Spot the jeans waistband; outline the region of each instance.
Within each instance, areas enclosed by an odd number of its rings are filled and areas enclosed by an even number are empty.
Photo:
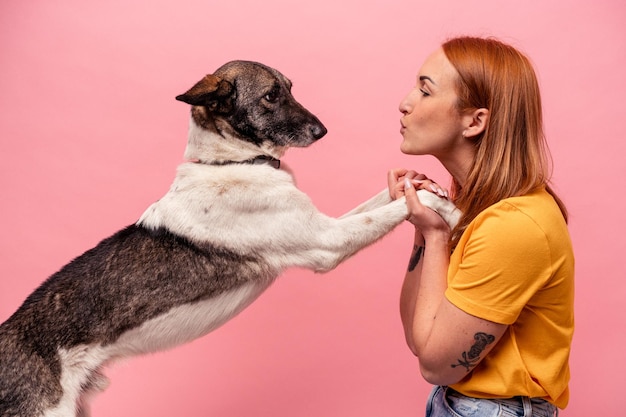
[[[525,396],[517,396],[509,398],[485,399],[479,399],[466,396],[448,387],[441,387],[445,393],[446,402],[452,407],[467,407],[469,402],[476,406],[480,402],[489,402],[497,406],[502,411],[502,415],[508,416],[531,417],[553,417],[558,416],[558,408],[549,402],[541,398],[532,398]]]

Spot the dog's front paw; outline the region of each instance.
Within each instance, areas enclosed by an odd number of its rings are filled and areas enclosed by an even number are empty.
[[[426,190],[418,190],[417,193],[419,199],[422,204],[436,212],[444,219],[452,230],[458,223],[462,214],[462,213],[451,201],[446,198],[437,196],[436,194]]]

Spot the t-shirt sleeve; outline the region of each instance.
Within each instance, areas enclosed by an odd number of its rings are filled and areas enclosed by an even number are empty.
[[[512,205],[502,204],[496,208],[483,213],[473,221],[465,232],[470,233],[462,251],[458,270],[450,277],[445,295],[450,302],[467,313],[487,320],[503,324],[512,324],[530,299],[549,279],[551,266],[549,249],[545,233],[532,219]]]

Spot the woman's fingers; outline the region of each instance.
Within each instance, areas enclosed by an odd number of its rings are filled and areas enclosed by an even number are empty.
[[[412,180],[413,185],[418,189],[424,189],[432,192],[443,198],[448,198],[449,196],[448,191],[431,180],[427,179],[425,180]]]
[[[407,169],[400,168],[398,169],[393,169],[388,172],[388,183],[389,193],[392,200],[396,199],[401,196],[397,193],[397,188],[396,186],[400,180],[407,173]]]
[[[417,189],[413,184],[413,180],[406,179],[402,182],[404,190],[404,194],[406,198],[408,215],[407,216],[407,220],[424,233],[434,229],[442,229],[448,227],[444,220],[434,211],[421,204],[421,203],[417,195]],[[435,184],[430,181],[427,181],[431,184]],[[425,183],[426,179],[421,182]]]
[[[398,184],[403,184],[402,182],[405,178],[412,179],[422,179],[427,177],[423,174],[420,174],[413,170],[408,170],[404,168],[396,168],[398,169],[393,169],[388,172],[388,186],[390,194],[390,197],[394,200],[403,195],[404,195],[403,189],[403,185],[398,186]]]
[[[429,179],[422,179],[420,180],[411,180],[411,182],[416,189],[424,189],[434,193],[443,198],[448,198],[449,194],[447,190],[439,185],[433,181]]]
[[[447,190],[428,178],[425,174],[419,173],[413,170],[408,170],[403,168],[399,168],[388,171],[388,186],[391,198],[395,200],[405,194],[405,181],[409,180],[415,189],[424,189],[434,193],[443,198],[449,198],[449,194]]]

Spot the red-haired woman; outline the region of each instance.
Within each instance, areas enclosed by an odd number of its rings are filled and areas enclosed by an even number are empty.
[[[536,75],[528,58],[514,48],[495,39],[462,37],[449,40],[426,59],[417,76],[416,85],[400,104],[403,143],[400,150],[406,154],[435,156],[452,176],[450,197],[464,213],[458,225],[452,231],[437,214],[421,205],[416,196],[416,188],[428,189],[447,197],[449,193],[423,174],[399,168],[389,173],[390,192],[394,199],[406,194],[410,221],[415,227],[415,241],[400,299],[401,316],[408,346],[419,359],[422,376],[435,386],[427,404],[427,417],[452,416],[553,416],[568,403],[569,355],[573,331],[574,257],[566,223],[567,215],[564,205],[549,186],[550,159],[543,135],[541,101]]]

